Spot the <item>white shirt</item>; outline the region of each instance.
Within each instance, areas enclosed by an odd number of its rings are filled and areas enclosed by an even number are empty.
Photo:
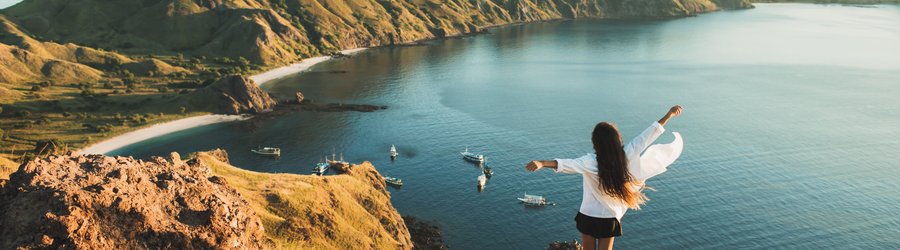
[[[666,130],[658,122],[654,122],[652,125],[623,147],[628,163],[628,170],[636,182],[642,183],[647,179],[666,171],[666,167],[675,161],[680,155],[683,149],[683,142],[679,133],[673,133],[677,139],[669,144],[649,146]],[[599,188],[598,169],[598,164],[596,160],[596,155],[591,153],[577,159],[556,159],[558,165],[556,173],[581,174],[583,178],[583,199],[579,212],[588,216],[598,218],[616,218],[620,220],[628,209],[627,205],[623,202],[607,195]],[[638,189],[642,186],[636,185],[632,188]],[[646,154],[640,155],[646,148]]]

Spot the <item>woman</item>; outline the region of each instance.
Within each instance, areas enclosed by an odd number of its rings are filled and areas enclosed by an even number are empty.
[[[543,168],[552,168],[558,173],[577,173],[583,175],[583,199],[579,212],[575,218],[577,228],[582,234],[584,249],[612,249],[614,238],[622,235],[620,220],[628,208],[636,209],[648,199],[641,192],[645,180],[660,173],[680,155],[682,146],[680,135],[675,132],[676,142],[666,145],[656,145],[647,149],[664,131],[663,127],[671,118],[681,115],[682,106],[673,106],[663,118],[653,124],[627,145],[623,145],[623,139],[613,123],[603,122],[596,125],[592,134],[592,141],[595,154],[589,154],[577,159],[536,160],[527,164],[526,169],[533,172]],[[642,157],[641,154],[646,148],[647,152]]]

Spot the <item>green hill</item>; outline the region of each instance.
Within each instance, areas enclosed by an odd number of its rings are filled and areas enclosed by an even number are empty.
[[[6,16],[0,15],[0,66],[4,69],[0,71],[0,82],[11,83],[19,83],[49,81],[57,83],[71,83],[96,82],[104,77],[104,71],[117,71],[124,68],[142,72],[154,72],[161,75],[187,71],[158,60],[135,61],[126,56],[119,54],[77,45],[72,43],[63,44],[52,42],[40,41],[11,21]]]
[[[175,52],[199,56],[245,58],[257,64],[276,65],[323,52],[352,48],[407,43],[419,40],[471,33],[485,27],[514,23],[569,18],[665,18],[685,16],[726,8],[746,8],[751,6],[744,0],[492,0],[475,1],[461,0],[303,0],[295,1],[273,0],[215,0],[203,1],[181,0],[30,0],[1,11],[20,25],[42,39],[75,43],[97,48],[114,49],[136,53]]]

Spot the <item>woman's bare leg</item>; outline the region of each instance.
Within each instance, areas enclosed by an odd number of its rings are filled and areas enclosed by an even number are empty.
[[[583,234],[582,235],[582,249],[585,250],[596,250],[597,244],[597,238],[594,237],[589,235]]]
[[[598,249],[603,250],[611,250],[613,249],[614,237],[610,237],[608,238],[598,238]]]

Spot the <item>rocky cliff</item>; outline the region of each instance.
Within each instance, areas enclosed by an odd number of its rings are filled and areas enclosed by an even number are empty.
[[[272,109],[278,103],[269,94],[265,92],[251,79],[238,75],[231,75],[222,78],[215,82],[192,93],[185,98],[191,107],[207,110],[218,113],[229,114],[257,113]]]
[[[195,158],[184,161],[176,154],[167,159],[157,157],[150,161],[119,157],[63,155],[32,160],[10,176],[10,180],[0,183],[0,249],[30,248],[69,249],[153,249],[162,248],[185,249],[265,249],[269,248],[302,249],[412,249],[409,232],[400,216],[392,206],[381,176],[369,162],[354,166],[348,174],[335,176],[314,176],[256,173],[231,166],[223,150],[195,154]]]
[[[1,12],[36,36],[55,41],[72,42],[93,47],[128,50],[143,53],[158,51],[176,52],[215,57],[243,57],[259,64],[276,65],[323,52],[350,48],[389,45],[476,32],[485,27],[514,23],[571,18],[665,18],[686,16],[726,8],[747,8],[751,6],[747,0],[483,0],[476,1],[462,0],[395,0],[391,1],[369,0],[123,0],[116,1],[95,0],[31,0],[20,3]]]
[[[235,189],[227,186],[207,168],[195,163],[186,163],[175,157],[169,160],[158,158],[148,162],[119,157],[115,158],[97,155],[87,156],[65,155],[32,160],[13,175],[0,191],[0,248],[99,249],[190,248],[256,249],[263,247],[264,230],[260,219]]]

